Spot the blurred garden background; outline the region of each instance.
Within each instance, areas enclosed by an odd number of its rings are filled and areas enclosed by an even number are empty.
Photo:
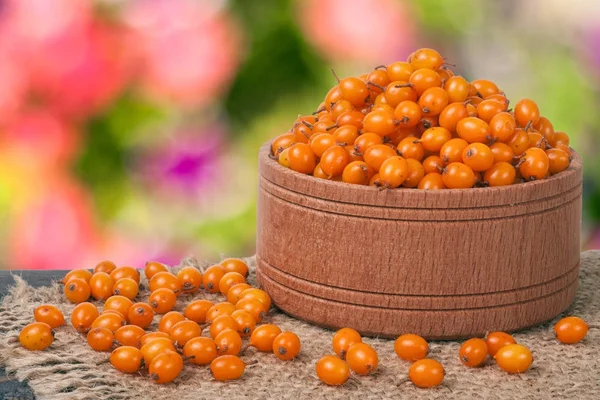
[[[287,131],[298,114],[312,113],[334,82],[330,67],[341,76],[364,73],[375,66],[406,58],[416,47],[435,47],[468,79],[486,78],[496,81],[514,103],[521,97],[533,98],[556,128],[571,135],[571,146],[583,154],[585,167],[585,204],[582,248],[600,248],[600,4],[595,0],[351,0],[0,0],[0,268],[38,269],[92,267],[101,258],[139,267],[151,259],[173,264],[192,253],[200,258],[217,259],[222,255],[241,256],[254,254],[257,148],[268,139]]]

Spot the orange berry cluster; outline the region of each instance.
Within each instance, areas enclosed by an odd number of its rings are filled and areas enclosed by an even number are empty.
[[[309,116],[299,116],[290,131],[275,138],[271,145],[271,157],[292,170],[324,179],[389,188],[449,189],[507,185],[546,178],[567,169],[572,161],[568,135],[555,130],[550,120],[542,116],[536,103],[529,99],[521,99],[511,110],[506,96],[493,81],[478,79],[470,82],[452,71],[438,52],[432,49],[422,48],[411,54],[406,62],[395,62],[387,66],[380,66],[363,76],[338,79],[338,84],[330,90],[316,112]]]
[[[366,375],[374,373],[378,365],[378,355],[372,347],[362,341],[361,335],[353,328],[342,328],[333,335],[332,345],[336,355],[326,355],[316,363],[316,374],[321,381],[332,386],[342,385],[349,379],[351,370],[358,375]],[[511,374],[525,373],[534,361],[531,352],[527,347],[517,343],[513,336],[504,332],[491,332],[484,338],[473,338],[464,342],[459,349],[459,360],[467,367],[482,367],[489,356],[493,358],[501,369]],[[420,388],[432,388],[441,384],[446,374],[443,365],[436,360],[428,358],[429,344],[423,337],[413,334],[403,334],[394,341],[394,350],[399,358],[412,363],[408,372],[408,377],[413,384]],[[580,342],[587,334],[588,326],[581,318],[570,316],[559,320],[554,327],[556,337],[561,343],[572,344]]]
[[[71,314],[71,323],[76,331],[87,335],[87,342],[92,349],[99,352],[112,351],[109,359],[114,368],[125,373],[136,373],[145,369],[152,380],[159,384],[171,382],[179,376],[185,364],[208,365],[215,380],[233,380],[242,377],[246,364],[239,356],[248,347],[253,347],[262,352],[271,352],[281,360],[293,360],[301,350],[300,338],[292,332],[283,332],[274,324],[259,325],[271,307],[271,299],[267,293],[246,283],[248,265],[240,259],[229,258],[202,271],[194,266],[185,266],[173,275],[168,267],[158,262],[148,262],[144,269],[150,291],[147,302],[134,302],[139,292],[140,274],[137,269],[128,266],[118,267],[110,261],[103,261],[96,266],[93,273],[87,270],[72,270],[62,280],[65,297],[76,305]],[[37,322],[24,326],[19,338],[22,346],[30,350],[43,350],[51,345],[54,337],[53,329],[65,324],[63,313],[54,305],[42,305],[35,309],[34,316]],[[177,301],[184,297],[196,294],[203,287],[208,293],[221,293],[228,301],[214,303],[207,299],[194,299],[186,305],[183,312],[173,311]],[[97,305],[88,301],[91,297],[104,306],[99,312]],[[165,314],[154,324],[156,314]],[[243,347],[244,339],[248,339],[247,346]]]

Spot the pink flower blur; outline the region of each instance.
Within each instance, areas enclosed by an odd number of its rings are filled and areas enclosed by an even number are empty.
[[[140,35],[145,56],[145,64],[142,75],[142,83],[150,94],[159,99],[168,99],[183,105],[194,106],[206,104],[225,89],[227,84],[232,78],[239,60],[240,37],[238,28],[231,19],[217,8],[216,3],[191,0],[140,0],[130,2],[124,16],[132,29]]]
[[[367,63],[388,63],[407,56],[413,44],[414,36],[414,30],[409,11],[404,2],[393,0],[351,0],[301,0],[297,1],[300,26],[306,35],[319,49],[326,58],[331,60],[354,61],[359,61]]]
[[[91,203],[82,189],[74,182],[65,177],[56,176],[46,178],[51,181],[46,185],[42,194],[36,198],[15,217],[9,243],[9,268],[16,269],[71,269],[85,266],[89,267],[89,257],[96,242],[95,237]]]

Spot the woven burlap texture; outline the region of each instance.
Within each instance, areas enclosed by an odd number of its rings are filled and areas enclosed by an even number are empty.
[[[507,375],[492,362],[481,368],[471,369],[464,367],[457,358],[460,342],[432,342],[430,356],[442,362],[447,372],[443,385],[434,389],[417,389],[407,379],[409,363],[398,359],[393,350],[393,341],[373,338],[363,339],[376,349],[380,358],[379,368],[373,376],[352,378],[342,387],[329,387],[319,382],[315,373],[315,363],[323,355],[332,353],[331,344],[332,332],[308,324],[272,310],[266,320],[298,334],[302,342],[302,352],[296,360],[281,362],[271,354],[259,353],[249,348],[242,357],[247,361],[255,360],[241,380],[223,383],[212,380],[208,367],[186,365],[182,374],[170,385],[156,385],[144,374],[126,375],[114,370],[107,361],[108,353],[93,352],[87,345],[84,337],[76,333],[70,325],[57,328],[55,342],[44,352],[30,352],[22,348],[16,340],[19,330],[31,321],[34,307],[44,302],[58,305],[68,318],[74,306],[66,301],[58,284],[35,289],[16,276],[16,284],[3,300],[0,309],[0,362],[11,376],[27,381],[39,399],[209,399],[293,399],[316,398],[337,399],[350,398],[373,399],[401,398],[456,399],[476,398],[487,399],[596,399],[600,398],[600,279],[600,252],[587,252],[582,254],[579,292],[573,306],[566,313],[583,317],[592,327],[586,339],[577,345],[562,345],[555,340],[552,329],[552,322],[514,335],[517,340],[532,349],[535,360],[531,369],[523,375]],[[175,308],[181,311],[190,298],[182,296]],[[197,293],[194,298],[223,299],[219,296]],[[148,292],[143,290],[140,299],[146,299]],[[248,259],[253,269],[254,259]]]

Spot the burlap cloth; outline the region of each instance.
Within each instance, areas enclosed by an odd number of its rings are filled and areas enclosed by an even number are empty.
[[[356,398],[367,399],[400,398],[462,399],[471,398],[498,399],[600,399],[600,251],[582,253],[579,293],[573,305],[566,313],[582,317],[592,326],[586,339],[578,345],[562,345],[555,340],[550,323],[515,334],[516,339],[532,349],[535,360],[533,366],[525,375],[507,375],[493,363],[478,369],[465,368],[457,358],[460,342],[432,342],[430,356],[442,362],[446,370],[446,377],[442,386],[427,390],[417,388],[407,381],[408,363],[398,359],[393,350],[393,340],[365,338],[378,352],[381,361],[378,372],[372,376],[349,380],[343,387],[329,387],[320,383],[315,374],[315,363],[321,356],[331,353],[331,332],[291,318],[273,310],[266,320],[299,334],[302,341],[302,352],[295,361],[281,362],[271,354],[258,353],[249,348],[243,357],[246,361],[257,360],[256,364],[248,366],[242,380],[222,383],[212,380],[208,367],[187,365],[179,378],[172,384],[156,385],[143,375],[125,375],[113,369],[107,361],[109,354],[93,352],[87,345],[85,339],[68,326],[57,329],[56,339],[48,351],[30,352],[23,349],[15,339],[21,327],[31,322],[33,308],[40,303],[57,304],[68,316],[73,308],[64,298],[58,285],[34,289],[18,278],[0,306],[0,362],[11,376],[27,381],[39,399],[193,399],[216,398],[238,399],[245,398],[285,399],[316,398]],[[195,297],[220,298],[200,293]],[[180,301],[175,309],[182,310],[184,303]],[[148,292],[142,292],[143,300]]]

